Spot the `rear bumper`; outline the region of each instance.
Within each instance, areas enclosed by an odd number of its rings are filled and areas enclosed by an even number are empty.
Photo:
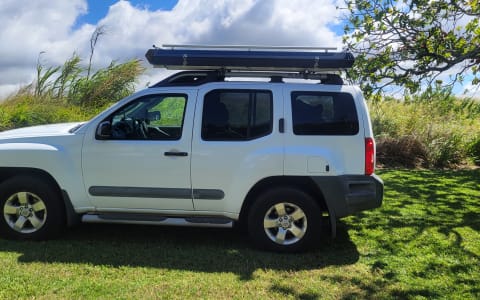
[[[377,208],[381,206],[383,199],[383,181],[376,175],[367,176],[365,175],[345,175],[341,176],[319,176],[311,177],[320,190],[328,208],[330,213],[334,213],[335,217],[339,218],[354,214],[361,211]]]

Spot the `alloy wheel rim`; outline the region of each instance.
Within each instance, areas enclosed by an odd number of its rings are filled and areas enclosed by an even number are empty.
[[[274,205],[266,212],[263,224],[265,232],[269,239],[279,245],[290,245],[296,243],[302,239],[306,232],[307,228],[307,218],[305,212],[298,206],[294,204],[286,202],[282,202]]]
[[[17,232],[25,234],[33,233],[39,230],[44,226],[47,216],[47,210],[44,201],[38,196],[29,192],[17,192],[8,198],[4,205],[3,212],[6,222],[10,228]]]

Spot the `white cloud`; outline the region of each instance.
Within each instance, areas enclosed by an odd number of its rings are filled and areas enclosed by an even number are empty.
[[[253,0],[238,1],[232,0],[182,0],[170,11],[150,11],[146,8],[133,6],[127,1],[120,1],[111,6],[106,16],[96,24],[84,24],[79,27],[74,25],[77,17],[87,12],[86,0],[38,0],[34,1],[20,0],[2,0],[0,7],[0,17],[3,21],[0,30],[0,98],[17,87],[31,82],[35,74],[35,67],[40,51],[47,51],[41,58],[46,65],[58,65],[62,63],[75,52],[87,59],[90,50],[89,39],[96,26],[103,25],[107,33],[101,36],[95,50],[94,65],[98,67],[107,65],[112,60],[124,60],[134,58],[144,59],[145,51],[154,44],[159,45],[171,43],[210,44],[227,44],[328,46],[341,47],[341,36],[337,35],[331,28],[339,22],[339,13],[335,8],[335,0],[279,0],[275,1]],[[166,72],[149,67],[148,73],[141,78],[140,88],[148,81],[152,83]]]
[[[61,0],[38,0],[34,1],[20,0],[2,0],[0,4],[0,17],[2,24],[0,31],[0,97],[19,88],[33,79],[38,56],[41,51],[48,51],[43,58],[55,64],[59,63],[74,51],[75,45],[69,46],[65,43],[71,35],[70,29],[79,15],[86,12],[86,3],[82,0],[65,1]]]
[[[462,95],[463,97],[475,99],[480,101],[480,85],[474,85],[470,82],[463,86],[463,91]]]

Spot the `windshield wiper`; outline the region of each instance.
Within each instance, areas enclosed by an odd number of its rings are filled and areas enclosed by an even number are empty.
[[[69,133],[73,133],[77,131],[80,127],[81,127],[86,123],[83,123],[79,124],[75,126],[68,131]]]

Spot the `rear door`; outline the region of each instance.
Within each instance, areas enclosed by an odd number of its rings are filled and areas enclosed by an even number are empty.
[[[218,211],[237,214],[247,193],[254,184],[265,177],[283,175],[283,137],[279,132],[278,124],[283,115],[283,110],[281,85],[249,84],[230,84],[229,88],[215,87],[205,87],[199,91],[196,113],[196,121],[193,135],[192,180],[195,210],[206,211]]]

